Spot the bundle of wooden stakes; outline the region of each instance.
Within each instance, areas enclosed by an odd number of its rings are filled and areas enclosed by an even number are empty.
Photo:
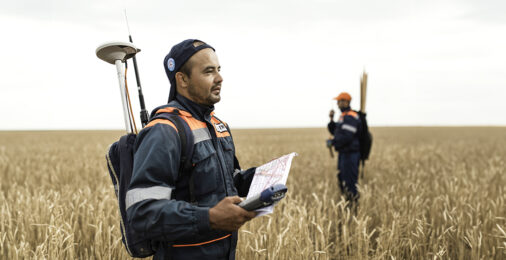
[[[364,70],[362,77],[361,75],[360,84],[360,91],[361,95],[360,100],[360,111],[364,113],[367,111],[365,111],[366,101],[367,83],[367,74]]]

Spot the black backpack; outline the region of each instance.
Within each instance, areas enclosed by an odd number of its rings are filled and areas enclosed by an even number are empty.
[[[357,111],[358,116],[359,114],[359,118],[361,121],[361,131],[359,132],[360,154],[360,160],[362,161],[362,165],[369,157],[370,153],[373,139],[371,134],[369,130],[366,118],[366,113],[360,112],[362,111]]]
[[[132,176],[134,157],[133,151],[137,134],[128,134],[123,136],[116,142],[111,145],[106,156],[107,164],[109,172],[114,188],[116,196],[118,200],[119,210],[121,216],[120,225],[123,243],[130,256],[135,257],[145,257],[153,255],[155,253],[151,248],[151,240],[145,238],[124,224],[127,223],[127,218],[125,202],[126,193]],[[172,122],[176,126],[181,143],[181,168],[179,172],[190,172],[191,162],[191,157],[193,153],[193,148],[194,138],[191,130],[187,123],[179,116],[179,111],[175,110],[171,113],[160,113],[149,120],[164,119]],[[193,185],[190,185],[190,195],[193,203],[195,198],[193,190]],[[193,184],[192,176],[190,176],[190,184]]]

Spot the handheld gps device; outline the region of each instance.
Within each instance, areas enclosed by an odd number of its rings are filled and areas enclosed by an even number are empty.
[[[285,197],[287,191],[287,187],[282,184],[276,184],[264,190],[260,193],[254,196],[239,203],[239,206],[248,211],[256,210],[271,205]]]

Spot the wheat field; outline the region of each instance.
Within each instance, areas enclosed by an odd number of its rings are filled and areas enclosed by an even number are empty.
[[[287,197],[277,205],[273,214],[253,219],[240,229],[237,259],[506,259],[506,128],[497,127],[457,128],[373,128],[374,142],[371,157],[366,166],[364,176],[359,180],[360,202],[357,212],[351,212],[339,193],[336,178],[336,159],[331,159],[323,141],[328,137],[325,129],[283,129],[237,130],[233,131],[238,157],[243,168],[256,166],[287,153],[296,152],[287,184],[289,191]],[[108,145],[120,137],[122,131],[36,131],[32,132],[0,132],[0,259],[129,259],[121,241],[115,197],[105,164],[104,155]]]

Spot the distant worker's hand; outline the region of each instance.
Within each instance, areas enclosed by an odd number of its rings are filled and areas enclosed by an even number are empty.
[[[209,210],[209,219],[211,228],[213,229],[229,231],[235,231],[239,229],[242,225],[256,216],[256,213],[252,211],[247,211],[236,204],[240,203],[242,200],[237,196],[230,196],[232,197],[227,197],[222,200],[216,205]]]
[[[326,139],[326,144],[327,148],[331,148],[332,146],[332,139],[328,139],[327,141]]]
[[[335,112],[333,109],[331,110],[330,111],[329,116],[331,121],[333,121],[334,116]]]

